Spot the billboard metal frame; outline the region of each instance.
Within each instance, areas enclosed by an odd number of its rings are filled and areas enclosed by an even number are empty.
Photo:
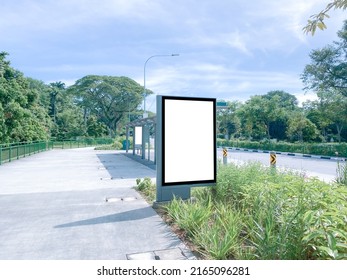
[[[216,181],[217,165],[216,142],[216,98],[210,98],[188,97],[166,96],[157,96],[156,142],[157,178],[156,177],[157,191],[157,202],[165,201],[169,201],[175,196],[184,199],[190,198],[190,188],[197,186],[210,186],[215,185]],[[166,169],[167,167],[165,163],[166,155],[166,141],[165,137],[166,129],[165,125],[166,121],[166,101],[182,101],[193,102],[197,101],[204,102],[209,102],[212,106],[212,110],[209,112],[212,119],[212,127],[208,133],[213,133],[213,139],[210,146],[205,148],[208,150],[209,156],[213,162],[209,162],[208,166],[213,168],[213,174],[208,178],[201,178],[186,180],[166,181]],[[194,164],[191,164],[191,168],[199,168],[195,164],[199,164],[194,158],[194,153],[202,153],[205,151],[194,151],[194,147],[191,147],[192,153],[189,155],[190,159]],[[200,105],[204,103],[196,103]],[[176,114],[180,114],[179,110]]]

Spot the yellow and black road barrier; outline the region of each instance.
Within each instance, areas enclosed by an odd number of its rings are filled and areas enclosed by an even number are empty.
[[[274,152],[270,152],[270,167],[275,168],[276,168],[277,158],[276,153]]]
[[[227,164],[227,160],[228,152],[227,148],[223,148],[223,164],[226,165]]]

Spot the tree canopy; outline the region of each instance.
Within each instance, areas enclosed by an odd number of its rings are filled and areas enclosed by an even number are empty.
[[[51,122],[47,113],[40,103],[38,88],[33,87],[31,82],[20,72],[14,69],[10,66],[10,62],[6,60],[7,53],[1,51],[0,56],[0,142],[18,141],[16,142],[47,139],[49,135],[49,130],[51,126]]]
[[[113,136],[116,131],[118,123],[128,114],[136,110],[141,103],[142,99],[143,87],[130,78],[126,77],[99,76],[95,75],[89,75],[77,80],[75,84],[68,89],[68,92],[74,96],[74,99],[77,105],[81,107],[85,113],[85,117],[91,114],[95,115],[97,119],[106,125],[110,136]]]
[[[120,77],[89,75],[77,80],[73,86],[67,87],[60,81],[47,84],[31,78],[27,78],[19,71],[12,68],[6,59],[7,53],[1,51],[0,56],[0,143],[26,141],[43,140],[52,137],[60,139],[69,139],[84,136],[98,137],[107,135],[112,136],[122,131],[121,123],[138,117],[142,114],[138,109],[143,97],[143,87],[128,77]],[[149,94],[153,93],[148,89]]]
[[[302,75],[302,79],[305,85],[305,90],[324,91],[338,91],[343,95],[347,96],[347,21],[345,21],[342,29],[337,33],[340,40],[320,49],[313,50],[310,54],[311,63],[306,66]]]

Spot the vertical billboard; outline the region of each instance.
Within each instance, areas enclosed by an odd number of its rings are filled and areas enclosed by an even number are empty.
[[[216,184],[216,99],[210,98],[196,98],[184,97],[160,96],[161,100],[161,114],[160,119],[161,127],[161,168],[157,169],[161,171],[161,185],[164,187],[169,186],[188,185],[190,186]]]

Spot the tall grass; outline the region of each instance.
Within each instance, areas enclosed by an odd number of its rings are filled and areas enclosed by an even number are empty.
[[[232,165],[219,166],[217,181],[217,187],[194,190],[193,195],[197,198],[195,203],[175,199],[167,206],[166,211],[174,223],[187,232],[187,236],[206,258],[217,259],[347,259],[347,188],[340,184],[328,184],[315,179],[308,179],[299,175],[282,172],[273,172],[269,169],[258,164],[251,163],[243,166]]]
[[[167,206],[169,216],[180,228],[184,229],[189,237],[193,237],[198,234],[197,230],[200,230],[202,224],[207,222],[208,219],[211,214],[211,205],[209,204],[188,202],[187,204],[181,200],[175,199]]]
[[[199,251],[208,258],[211,258],[220,260],[234,257],[236,255],[241,244],[240,240],[240,236],[242,229],[242,223],[241,214],[228,206],[221,204],[216,205],[213,214],[201,224],[199,231],[195,231],[193,238],[194,243],[198,245]]]
[[[153,202],[155,199],[155,190],[156,186],[149,177],[142,178],[144,179],[138,178],[136,180],[136,189],[142,193],[145,198],[148,202]]]

